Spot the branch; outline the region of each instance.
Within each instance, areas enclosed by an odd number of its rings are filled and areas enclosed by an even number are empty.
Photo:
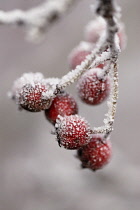
[[[28,35],[33,39],[37,38],[41,35],[47,30],[49,26],[57,20],[69,9],[72,4],[77,2],[80,0],[49,0],[47,1],[46,1],[40,5],[34,8],[24,11],[18,9],[11,11],[6,12],[1,10],[0,11],[0,25],[12,25],[23,26],[28,28]]]
[[[117,22],[115,19],[116,12],[118,11],[116,6],[114,5],[114,1],[112,0],[100,0],[100,1],[99,5],[97,9],[97,13],[101,15],[105,18],[107,25],[107,41],[111,51],[111,60],[110,58],[111,64],[111,68],[113,83],[112,85],[110,97],[108,103],[108,114],[107,112],[106,117],[104,120],[105,125],[101,127],[93,129],[92,133],[104,133],[106,139],[113,129],[113,127],[116,111],[118,95],[118,55],[120,51],[120,48],[116,40],[115,41],[115,36],[118,30]]]
[[[97,14],[102,16],[105,20],[107,24],[106,32],[101,38],[96,48],[92,51],[91,55],[88,55],[85,60],[80,64],[82,65],[77,66],[75,70],[73,70],[66,75],[62,77],[55,91],[54,90],[54,94],[59,94],[57,93],[61,91],[61,89],[64,89],[69,85],[73,83],[88,69],[95,66],[98,61],[99,60],[98,55],[101,51],[102,53],[108,46],[110,50],[108,54],[106,54],[106,57],[103,57],[103,60],[110,60],[110,65],[109,70],[105,69],[104,75],[108,75],[111,71],[113,83],[112,85],[110,97],[108,103],[108,114],[107,112],[106,117],[104,120],[105,125],[97,128],[92,128],[94,129],[90,132],[94,134],[99,133],[103,133],[105,138],[107,138],[110,133],[112,132],[116,111],[117,102],[118,96],[118,63],[117,65],[118,60],[118,56],[120,51],[120,47],[119,46],[118,41],[115,36],[118,30],[118,27],[117,20],[115,20],[115,17],[119,16],[118,13],[118,7],[115,5],[113,0],[99,0],[99,2],[96,11]],[[100,61],[102,61],[102,58],[100,58]]]

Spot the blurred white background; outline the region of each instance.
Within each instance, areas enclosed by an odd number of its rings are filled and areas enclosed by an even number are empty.
[[[25,41],[25,34],[23,29],[15,28],[4,26],[0,26],[0,109],[0,210],[94,210],[127,210],[140,210],[140,135],[139,131],[140,119],[140,47],[139,43],[140,35],[140,28],[139,24],[140,18],[140,0],[119,0],[123,13],[123,21],[125,22],[128,39],[127,49],[120,56],[119,68],[120,86],[119,99],[114,131],[111,138],[113,144],[114,152],[112,162],[105,168],[94,173],[89,170],[80,170],[80,163],[74,156],[75,152],[59,148],[54,136],[50,133],[54,127],[45,120],[44,113],[29,113],[25,111],[19,112],[13,102],[8,99],[7,94],[16,78],[20,77],[25,72],[34,72],[41,71],[46,77],[63,76],[68,70],[67,57],[74,46],[84,39],[83,29],[87,22],[93,18],[88,6],[94,1],[90,0],[85,1],[81,0],[64,18],[52,27],[46,35],[44,40],[39,44],[33,44]],[[96,126],[101,125],[106,109],[106,103],[96,107],[89,107],[78,101],[80,114],[88,119],[92,126]],[[0,8],[4,10],[8,10],[16,8],[26,9],[36,5],[44,0],[0,0]],[[78,100],[74,86],[69,89]]]

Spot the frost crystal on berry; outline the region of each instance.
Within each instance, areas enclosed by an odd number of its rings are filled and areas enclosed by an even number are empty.
[[[82,101],[88,104],[92,105],[96,105],[101,103],[108,97],[110,90],[110,80],[108,76],[104,77],[105,76],[101,77],[102,74],[103,76],[103,70],[99,68],[95,68],[88,71],[83,75],[82,76],[79,80],[77,84],[77,86],[78,94]]]
[[[108,164],[111,158],[112,154],[112,150],[111,143],[108,139],[106,140],[103,139],[103,136],[98,134],[99,135],[93,135],[93,137],[91,139],[90,143],[89,143],[83,147],[78,150],[77,155],[78,155],[77,157],[81,160],[82,164],[82,168],[88,168],[93,170],[94,171],[98,170],[96,169],[100,169],[103,167],[107,164]]]
[[[76,115],[72,115],[70,116],[61,117],[60,115],[56,121],[55,127],[56,129],[57,139],[60,146],[62,145],[64,148],[69,149],[77,149],[89,143],[90,139],[90,128],[88,123],[85,119],[80,116]]]
[[[32,112],[36,112],[47,109],[51,104],[52,99],[49,98],[49,94],[51,90],[50,87],[46,81],[41,73],[27,73],[25,74],[17,80],[15,82],[12,91],[12,98],[15,100],[19,107],[20,107]]]

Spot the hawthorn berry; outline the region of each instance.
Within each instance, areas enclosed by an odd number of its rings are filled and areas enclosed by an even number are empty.
[[[63,116],[58,116],[58,118],[56,121],[55,127],[56,129],[57,139],[60,146],[62,146],[67,149],[77,149],[89,143],[90,139],[90,128],[88,123],[85,119],[80,116],[76,115],[69,115],[71,116],[67,116],[61,117]]]
[[[96,19],[89,22],[85,29],[85,37],[87,41],[93,43],[97,43],[100,37],[105,30],[106,28],[106,24],[105,20],[101,17],[100,17],[96,18]]]
[[[111,158],[112,155],[112,151],[111,142],[107,139],[108,140],[104,140],[103,135],[99,135],[93,135],[90,142],[86,145],[81,148],[77,151],[77,157],[81,160],[82,164],[81,163],[82,168],[88,168],[93,170],[94,171],[95,171],[102,168],[103,167],[107,164],[108,164]]]
[[[69,57],[69,65],[71,69],[75,69],[77,65],[80,65],[86,58],[86,56],[90,55],[95,46],[92,44],[88,42],[81,42],[79,46],[73,49]],[[105,63],[102,63],[98,65],[97,68],[103,68],[105,65]]]
[[[100,38],[105,31],[106,27],[106,23],[104,19],[100,17],[99,17],[95,20],[93,20],[89,22],[85,29],[85,37],[87,41],[95,44],[96,43],[97,43]],[[123,50],[125,48],[126,44],[126,36],[124,26],[122,23],[119,23],[118,26],[118,31],[117,33],[119,41],[120,48]]]
[[[74,48],[70,54],[69,59],[69,65],[71,69],[75,69],[77,65],[80,65],[82,61],[84,61],[87,55],[90,55],[93,47],[93,45],[87,42],[82,42],[75,48]]]
[[[62,93],[58,95],[54,98],[50,107],[50,108],[45,110],[45,115],[48,120],[54,124],[55,124],[56,120],[58,116],[59,115],[63,116],[68,115],[66,116],[77,114],[78,112],[78,107],[76,102],[74,98],[70,95],[64,92],[65,93]]]
[[[108,76],[103,77],[101,76],[103,71],[99,68],[95,68],[90,70],[89,70],[84,74],[82,76],[79,80],[77,84],[77,86],[78,94],[82,101],[88,104],[93,105],[97,105],[103,102],[108,96],[110,92],[110,80]]]
[[[19,107],[32,112],[39,112],[39,111],[47,109],[51,104],[51,99],[48,99],[46,96],[47,92],[48,94],[49,86],[41,73],[26,73],[14,83],[12,94],[12,98],[15,100]]]

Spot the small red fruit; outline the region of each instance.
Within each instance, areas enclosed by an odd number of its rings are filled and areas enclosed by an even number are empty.
[[[98,17],[98,18],[89,22],[85,29],[85,37],[87,41],[95,44],[99,41],[100,37],[102,36],[106,29],[106,23],[104,19],[100,17]],[[121,23],[119,23],[118,26],[118,30],[117,34],[119,41],[120,48],[123,50],[124,49],[125,49],[127,39],[126,36],[124,25]]]
[[[56,129],[57,139],[60,146],[62,146],[67,149],[77,149],[89,143],[90,139],[90,128],[88,123],[85,119],[80,116],[76,115],[72,115],[68,116],[62,117],[60,115],[56,121],[55,127]]]
[[[86,40],[92,43],[97,43],[99,39],[102,35],[106,28],[106,23],[104,19],[100,17],[98,17],[98,18],[89,22],[85,29],[85,36]]]
[[[78,107],[76,102],[72,96],[66,93],[62,93],[62,94],[57,95],[53,100],[51,105],[50,108],[45,110],[45,115],[48,120],[54,124],[55,124],[56,120],[58,116],[59,115],[63,116],[68,115],[66,116],[73,115],[74,115],[78,113]]]
[[[28,111],[34,112],[38,112],[42,110],[46,110],[44,109],[48,108],[48,102],[44,99],[43,98],[43,93],[46,93],[47,91],[47,89],[45,85],[38,83],[33,87],[31,84],[26,84],[22,89],[20,92],[19,97],[19,104],[20,104],[22,108],[26,109]]]
[[[78,94],[82,101],[88,104],[92,105],[96,105],[101,103],[108,97],[110,90],[110,80],[108,76],[105,77],[99,76],[102,75],[103,70],[98,68],[96,68],[94,69],[89,70],[84,74],[83,74],[81,78],[79,80],[77,84],[77,86]]]
[[[12,98],[15,100],[19,107],[23,108],[26,110],[33,112],[39,112],[39,111],[47,109],[51,104],[51,99],[49,99],[45,96],[48,92],[48,86],[46,81],[41,73],[26,73],[14,83],[14,85],[12,93]]]
[[[81,160],[82,164],[82,168],[88,168],[94,170],[92,171],[97,171],[95,170],[100,169],[106,165],[110,160],[112,155],[112,151],[111,142],[108,140],[104,140],[102,135],[93,135],[93,136],[91,139],[90,143],[89,143],[83,147],[78,150],[77,154],[79,159]]]
[[[69,57],[69,65],[71,69],[75,69],[78,64],[79,66],[82,62],[83,61],[84,61],[87,55],[90,55],[93,48],[93,45],[87,42],[81,42],[79,46],[73,49]]]

